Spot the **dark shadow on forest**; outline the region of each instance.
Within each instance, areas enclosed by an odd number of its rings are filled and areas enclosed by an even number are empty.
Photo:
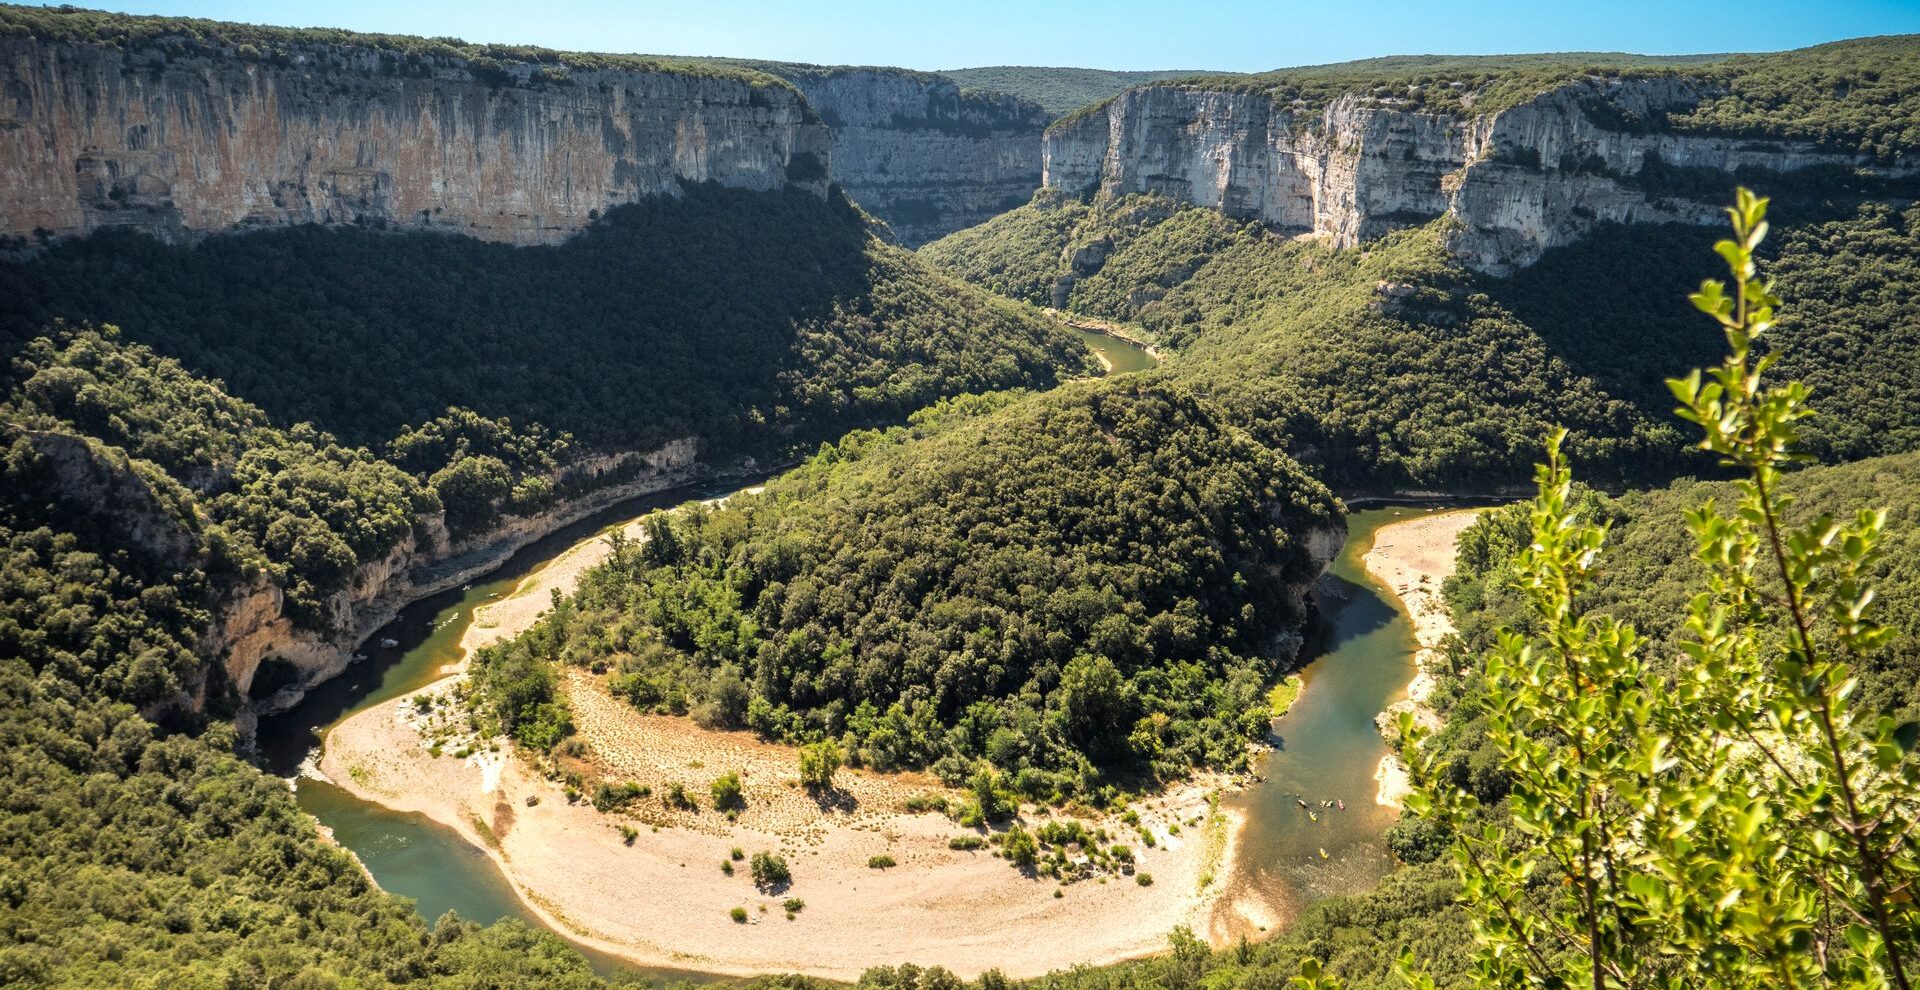
[[[0,265],[0,351],[45,333],[53,321],[118,325],[125,335],[214,378],[284,423],[309,421],[353,444],[375,444],[454,405],[572,432],[583,441],[643,449],[679,435],[743,433],[742,411],[776,403],[783,373],[798,366],[798,327],[865,299],[872,287],[867,232],[855,210],[838,194],[826,202],[801,192],[755,192],[702,185],[609,210],[588,228],[557,246],[516,247],[449,234],[306,226],[211,237],[190,245],[165,244],[139,233],[109,231],[63,242],[33,261]]]

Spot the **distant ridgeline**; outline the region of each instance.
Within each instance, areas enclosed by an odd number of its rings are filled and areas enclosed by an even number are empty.
[[[995,66],[944,70],[938,74],[955,80],[968,89],[1004,93],[1039,105],[1050,117],[1057,118],[1084,107],[1103,102],[1128,88],[1164,80],[1208,75],[1218,79],[1220,74],[1189,70],[1153,70],[1141,71],[1107,70],[1066,67]]]
[[[981,222],[1026,202],[1041,183],[1042,135],[1053,114],[1028,101],[997,92],[968,88],[945,75],[885,67],[822,66],[754,61],[726,61],[732,65],[781,77],[799,89],[830,130],[834,181],[865,209],[886,223],[904,244],[915,246]]]
[[[1448,215],[1447,248],[1468,267],[1485,272],[1509,272],[1609,221],[1713,221],[1735,179],[1760,186],[1794,181],[1820,188],[1839,180],[1911,187],[1920,148],[1920,42],[1909,36],[1844,42],[1777,54],[1660,59],[1601,54],[1382,59],[1250,76],[1184,80],[1134,88],[1056,121],[1046,134],[1046,185],[1069,193],[1155,193],[1265,223],[1284,233],[1309,232],[1345,247]]]
[[[1765,245],[1791,306],[1773,337],[1783,373],[1808,381],[1830,412],[1809,426],[1811,449],[1831,461],[1920,449],[1920,320],[1904,302],[1920,292],[1920,254],[1910,200],[1920,183],[1920,39],[1890,37],[1767,56],[1716,57],[1691,66],[1624,64],[1600,73],[1570,68],[1602,58],[1394,60],[1135,89],[1049,130],[1050,183],[1029,205],[920,250],[936,267],[1013,298],[1141,327],[1173,352],[1159,373],[1201,385],[1259,434],[1346,488],[1480,490],[1525,484],[1548,425],[1567,424],[1586,477],[1613,486],[1711,469],[1672,428],[1663,377],[1715,359],[1723,342],[1683,302],[1719,229],[1694,223],[1716,217],[1739,180],[1776,196],[1775,236]],[[1096,135],[1085,173],[1063,172],[1077,135]],[[1436,150],[1479,141],[1464,163]],[[1647,101],[1684,94],[1687,109]]]

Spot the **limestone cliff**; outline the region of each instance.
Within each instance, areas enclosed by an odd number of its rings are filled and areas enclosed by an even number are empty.
[[[350,662],[351,651],[413,601],[459,585],[493,569],[518,549],[564,526],[617,503],[693,481],[705,472],[694,439],[675,440],[657,450],[596,456],[572,464],[554,480],[618,476],[624,480],[592,488],[589,493],[533,517],[505,517],[488,531],[463,541],[450,541],[440,517],[423,518],[415,528],[424,540],[411,535],[380,558],[360,564],[347,586],[327,599],[327,629],[300,628],[285,615],[281,590],[263,578],[244,587],[229,589],[201,648],[204,655],[221,659],[229,682],[261,713],[285,710],[298,702],[307,688],[338,675]],[[281,667],[271,684],[255,683],[264,665],[277,661]]]
[[[1346,246],[1449,214],[1457,221],[1447,238],[1451,251],[1473,269],[1500,274],[1531,263],[1549,248],[1573,242],[1599,222],[1711,221],[1722,204],[1689,200],[1661,184],[1677,170],[1786,173],[1819,166],[1875,167],[1868,156],[1823,149],[1806,142],[1683,134],[1624,123],[1655,121],[1693,107],[1709,94],[1705,84],[1680,78],[1588,78],[1553,89],[1510,109],[1474,116],[1418,111],[1355,93],[1334,98],[1317,114],[1277,102],[1265,93],[1157,86],[1126,91],[1100,110],[1064,120],[1046,132],[1044,185],[1075,193],[1159,193]]]
[[[893,69],[788,67],[767,66],[794,82],[831,129],[834,178],[848,195],[891,226],[903,243],[912,247],[979,223],[1025,202],[1041,183],[1041,136],[1050,116],[1037,105],[1000,94],[963,91],[955,81],[941,76]]]
[[[797,184],[823,196],[829,180],[829,132],[796,91],[775,79],[748,73],[554,65],[387,51],[371,46],[294,41],[265,54],[248,45],[144,39],[138,44],[99,44],[26,34],[0,35],[0,234],[59,237],[111,226],[135,226],[169,238],[210,231],[304,223],[385,225],[440,230],[518,244],[555,242],[614,206],[704,180],[758,191]]]

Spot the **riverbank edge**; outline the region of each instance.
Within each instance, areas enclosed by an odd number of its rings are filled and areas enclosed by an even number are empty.
[[[1407,771],[1392,747],[1396,730],[1392,723],[1399,711],[1411,711],[1417,720],[1432,721],[1436,716],[1425,703],[1433,681],[1427,667],[1437,658],[1439,645],[1455,631],[1450,611],[1441,597],[1441,586],[1454,571],[1459,534],[1484,512],[1500,503],[1468,504],[1482,500],[1451,497],[1428,513],[1386,524],[1375,531],[1372,544],[1361,557],[1368,576],[1388,592],[1407,615],[1415,642],[1413,657],[1415,672],[1407,686],[1405,698],[1392,704],[1376,718],[1376,725],[1391,747],[1376,769],[1376,803],[1397,809],[1411,789]],[[1447,541],[1444,566],[1421,560],[1439,535],[1427,531],[1438,529]]]
[[[549,929],[586,949],[642,967],[698,970],[729,978],[790,971],[831,979],[854,980],[865,970],[793,963],[781,966],[731,963],[721,956],[667,948],[651,941],[617,941],[570,917],[565,905],[551,902],[530,884],[490,830],[475,822],[470,809],[456,801],[426,798],[423,787],[404,795],[385,793],[358,778],[340,752],[366,747],[366,740],[388,731],[392,710],[419,695],[446,690],[461,679],[474,649],[531,625],[536,613],[516,614],[508,629],[495,624],[482,632],[482,625],[518,599],[544,603],[550,590],[571,591],[581,569],[568,566],[600,536],[584,538],[524,574],[507,594],[474,608],[460,642],[461,661],[441,668],[441,677],[404,695],[358,711],[328,731],[315,769],[318,776],[358,799],[395,812],[418,814],[451,830],[466,844],[485,853],[523,907]],[[1142,799],[1166,807],[1205,807],[1204,824],[1181,853],[1175,871],[1155,863],[1159,887],[1170,881],[1193,890],[1152,914],[1166,916],[1167,924],[1146,938],[1139,933],[1105,953],[1043,960],[1014,967],[1027,976],[1037,976],[1066,966],[1108,965],[1165,953],[1164,936],[1179,924],[1190,924],[1208,938],[1218,933],[1213,923],[1224,904],[1228,880],[1236,868],[1246,816],[1222,807],[1219,798],[1247,786],[1248,776],[1212,773],[1177,782]],[[519,760],[508,754],[509,772],[532,784]],[[447,772],[451,768],[427,766],[421,775]],[[1117,882],[1110,890],[1123,892],[1134,885]],[[338,746],[342,732],[355,743]],[[1045,817],[1024,816],[1030,827]],[[893,960],[875,960],[872,965],[887,965]],[[564,578],[555,584],[556,567]]]
[[[463,843],[485,854],[520,904],[549,930],[580,947],[636,967],[694,971],[732,979],[789,973],[852,984],[868,969],[914,960],[877,959],[854,966],[791,958],[778,964],[738,963],[721,954],[668,948],[653,940],[617,941],[570,917],[565,904],[553,902],[530,884],[491,829],[466,806],[431,793],[435,788],[423,785],[405,794],[384,793],[356,774],[333,744],[336,732],[356,738],[355,748],[383,745],[396,752],[404,740],[381,739],[396,707],[407,705],[417,696],[447,690],[466,676],[464,672],[445,676],[407,694],[357,712],[330,731],[313,774],[357,799],[394,812],[419,815],[454,832]],[[969,979],[988,969],[999,969],[1012,979],[1032,979],[1066,968],[1110,966],[1166,953],[1166,935],[1185,924],[1224,948],[1213,923],[1223,906],[1248,818],[1222,805],[1218,799],[1247,785],[1247,775],[1206,774],[1180,781],[1143,799],[1159,806],[1200,812],[1200,824],[1191,828],[1172,871],[1164,860],[1154,865],[1155,887],[1189,888],[1166,925],[1153,925],[1150,937],[1131,938],[1125,947],[1091,955],[1077,952],[1050,959],[1014,963],[982,947],[956,942],[962,953],[987,952],[978,966],[960,959],[930,960],[918,955],[919,965],[941,965]],[[502,748],[500,791],[541,788],[541,804],[563,804],[558,785],[542,786],[509,745]],[[1010,932],[1008,940],[1020,944],[1072,945],[1072,939],[1032,931],[1031,920],[1014,919],[993,928]],[[1113,900],[1136,886],[1123,875],[1109,884],[1080,883],[1082,889]],[[474,761],[435,758],[429,768],[436,775],[473,772]],[[1030,829],[1049,819],[1044,815],[1023,814],[1018,821]],[[996,874],[1018,875],[996,858],[991,865]],[[967,831],[942,821],[937,829],[947,834]],[[991,910],[993,905],[982,903],[969,909],[974,916]],[[1065,919],[1077,931],[1078,911]],[[734,837],[727,841],[750,846],[754,841]],[[1026,878],[1020,883],[1044,885],[1049,881]],[[850,830],[850,825],[833,825],[827,831]],[[1185,812],[1174,812],[1173,821],[1184,820]],[[1116,820],[1097,823],[1117,828]],[[846,951],[830,955],[852,959]],[[1170,841],[1159,829],[1163,846]]]
[[[768,477],[799,462],[794,461],[763,467],[749,460],[723,469],[697,460],[680,469],[595,489],[535,517],[519,517],[439,560],[430,561],[408,571],[405,586],[384,591],[357,615],[352,631],[336,637],[333,660],[297,685],[287,686],[266,699],[247,703],[235,725],[250,738],[259,720],[283,714],[298,706],[310,691],[344,674],[351,664],[353,654],[363,651],[409,606],[485,576],[506,565],[514,555],[529,546],[583,520],[626,503],[678,490]]]
[[[1108,337],[1137,348],[1144,352],[1158,364],[1164,361],[1165,356],[1158,345],[1144,339],[1111,322],[1050,307],[1041,307],[1042,312],[1071,328]]]

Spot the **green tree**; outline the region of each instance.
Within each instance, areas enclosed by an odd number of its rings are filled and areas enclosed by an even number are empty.
[[[1913,895],[1920,870],[1910,838],[1920,811],[1920,763],[1913,759],[1914,727],[1856,718],[1849,701],[1857,683],[1849,668],[1881,652],[1892,633],[1875,620],[1872,574],[1885,517],[1879,511],[1788,525],[1781,475],[1801,459],[1798,424],[1812,414],[1804,385],[1765,383],[1774,355],[1757,352],[1780,304],[1753,257],[1767,230],[1766,201],[1742,189],[1731,213],[1735,237],[1714,245],[1731,270],[1733,287],[1711,279],[1689,298],[1724,330],[1730,351],[1719,367],[1669,382],[1683,418],[1703,428],[1701,447],[1743,476],[1731,512],[1709,500],[1686,516],[1705,580],[1692,600],[1680,669],[1668,678],[1649,668],[1644,641],[1633,626],[1584,606],[1607,550],[1608,526],[1592,523],[1577,502],[1556,432],[1530,513],[1531,543],[1516,557],[1515,577],[1530,609],[1532,635],[1507,629],[1486,662],[1488,736],[1511,780],[1508,819],[1483,814],[1474,797],[1452,785],[1407,718],[1416,793],[1407,808],[1456,832],[1455,859],[1479,948],[1474,975],[1485,986],[1909,988],[1920,935]]]
[[[784,889],[792,883],[791,869],[783,856],[766,851],[762,851],[754,854],[750,862],[750,873],[756,887],[768,892],[777,892]]]
[[[1033,869],[1037,862],[1039,850],[1038,845],[1032,834],[1022,827],[1016,824],[1005,833],[1002,842],[1002,852],[1004,857],[1016,866],[1027,869]]]
[[[830,739],[803,746],[799,756],[799,775],[802,785],[810,790],[825,791],[832,789],[835,774],[843,762],[842,752],[837,743]]]
[[[715,779],[710,786],[715,810],[726,811],[741,808],[745,806],[741,781],[737,773],[728,772]]]
[[[1137,700],[1131,686],[1108,657],[1082,654],[1073,658],[1062,671],[1060,683],[1052,698],[1054,708],[1068,737],[1090,754],[1109,755],[1125,746],[1127,736],[1133,724]]]

